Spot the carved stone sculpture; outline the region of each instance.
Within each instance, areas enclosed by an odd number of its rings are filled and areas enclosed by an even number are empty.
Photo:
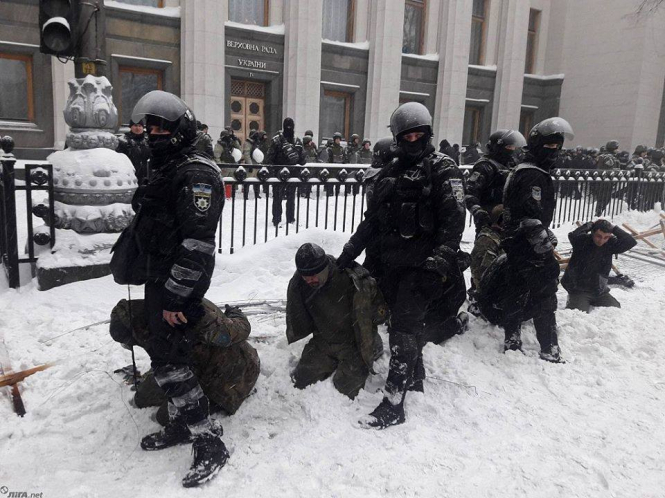
[[[55,198],[56,202],[56,227],[72,229],[80,233],[116,232],[127,226],[133,215],[130,203],[137,184],[133,166],[128,157],[115,151],[119,140],[113,133],[118,123],[118,114],[112,98],[112,87],[107,78],[89,75],[82,79],[69,80],[70,93],[64,113],[65,121],[71,127],[66,140],[68,149],[51,154],[48,159],[53,165]]]

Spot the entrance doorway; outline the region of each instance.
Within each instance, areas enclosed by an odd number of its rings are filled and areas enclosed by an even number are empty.
[[[265,130],[265,84],[257,82],[231,79],[231,101],[230,105],[231,115],[231,126],[237,136],[243,143],[252,131]]]

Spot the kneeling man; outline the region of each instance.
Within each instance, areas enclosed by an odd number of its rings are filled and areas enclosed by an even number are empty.
[[[300,360],[292,375],[295,387],[302,389],[333,375],[333,384],[339,392],[353,399],[364,385],[375,359],[381,355],[383,346],[376,327],[387,319],[387,307],[375,281],[362,266],[355,264],[344,270],[338,270],[333,257],[316,244],[306,243],[299,248],[295,258],[297,270],[289,283],[287,297],[287,339],[289,344],[313,334],[312,338],[305,347]]]
[[[589,222],[581,226],[569,234],[569,239],[572,245],[572,254],[561,284],[569,293],[567,309],[578,309],[589,313],[590,306],[601,307],[620,307],[619,303],[609,292],[607,284],[612,262],[612,255],[626,252],[637,244],[636,240],[629,234],[620,228],[603,219],[593,222]]]

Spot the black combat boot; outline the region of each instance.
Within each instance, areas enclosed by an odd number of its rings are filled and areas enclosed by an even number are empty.
[[[165,449],[176,445],[188,443],[192,441],[192,435],[189,429],[182,419],[174,419],[166,425],[164,429],[158,432],[146,436],[142,439],[140,444],[142,449],[148,451],[153,451]]]
[[[505,336],[504,343],[504,353],[508,351],[522,351],[521,331],[521,327],[519,323],[506,323],[504,327]]]
[[[192,447],[192,451],[194,456],[192,464],[189,471],[182,481],[183,487],[196,487],[214,478],[216,475],[226,463],[229,457],[229,453],[221,438],[221,426],[211,425],[211,428],[194,436]]]
[[[537,337],[541,347],[540,358],[546,361],[554,363],[566,363],[561,356],[560,349],[558,345],[558,336],[555,312],[552,312],[537,316],[533,319]]]
[[[391,331],[390,336],[391,356],[389,366],[389,372],[385,387],[386,395],[377,408],[365,419],[360,421],[361,426],[369,428],[383,429],[393,425],[397,425],[405,422],[405,417],[403,404],[407,389],[411,385],[414,370],[420,350],[418,338],[414,335]]]

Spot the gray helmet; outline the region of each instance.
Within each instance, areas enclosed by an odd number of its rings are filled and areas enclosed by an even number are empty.
[[[605,149],[610,152],[612,152],[618,149],[619,147],[619,142],[616,140],[611,140],[610,142],[609,140],[605,146]]]
[[[648,148],[644,145],[640,145],[637,145],[634,152],[634,155],[640,155],[644,153],[648,152]]]
[[[516,130],[500,129],[491,134],[488,142],[485,146],[490,154],[500,149],[502,149],[508,146],[513,146],[517,149],[524,147],[527,143],[525,138],[520,132]]]
[[[362,142],[362,145],[369,144],[371,145],[371,141],[367,138],[364,138]]]
[[[314,136],[313,131],[309,130],[306,130],[304,134],[304,136],[308,136],[312,137]]]
[[[534,126],[529,133],[528,142],[529,148],[547,143],[551,141],[556,141],[562,144],[564,139],[572,140],[574,136],[573,130],[569,123],[564,119],[559,117],[552,117],[544,120]]]
[[[357,139],[359,140],[360,138],[358,134],[352,134],[351,136],[351,140],[349,141],[353,142],[356,138]]]
[[[333,135],[333,141],[338,138],[341,140],[342,138],[342,134],[339,132],[335,132]]]
[[[132,121],[137,122],[143,120],[149,129],[151,124],[156,124],[170,132],[170,139],[173,146],[184,146],[192,144],[195,140],[197,135],[197,122],[193,113],[186,103],[172,93],[156,90],[145,94],[136,104],[132,113]]]
[[[417,102],[408,102],[399,106],[393,113],[390,119],[390,129],[395,139],[406,132],[422,127],[427,134],[432,135],[432,118],[430,113],[426,107],[422,104]]]

